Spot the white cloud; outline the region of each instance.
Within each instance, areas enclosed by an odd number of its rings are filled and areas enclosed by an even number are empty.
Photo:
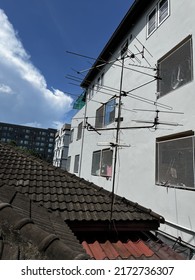
[[[47,127],[53,127],[60,123],[64,123],[64,117],[67,112],[71,110],[72,98],[68,96],[58,89],[48,89],[46,80],[39,70],[33,65],[30,59],[30,55],[25,50],[19,38],[17,33],[8,19],[3,10],[0,9],[0,89],[0,121],[5,122],[27,124],[36,124],[36,126]]]
[[[12,89],[8,86],[4,84],[0,84],[0,93],[4,93],[8,94],[12,93]]]

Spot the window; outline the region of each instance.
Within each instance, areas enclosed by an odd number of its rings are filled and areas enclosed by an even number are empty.
[[[65,146],[69,146],[70,140],[70,134],[65,134],[63,135],[62,144]]]
[[[157,12],[156,8],[149,14],[148,19],[148,37],[157,27]]]
[[[96,150],[93,154],[92,159],[92,165],[91,174],[95,176],[111,177],[112,175],[112,159],[113,151],[109,149],[105,149],[107,150],[97,151]]]
[[[74,167],[74,173],[78,173],[79,169],[79,160],[80,156],[78,155],[75,156]]]
[[[184,136],[177,138],[157,140],[156,147],[156,183],[160,185],[177,187],[184,188],[194,188],[194,167],[195,169],[194,162],[194,156],[195,148],[194,150],[195,139],[194,135],[192,136],[188,136],[184,137]]]
[[[70,143],[73,142],[74,133],[74,129],[71,129],[70,136]]]
[[[104,78],[104,73],[102,73],[99,77],[97,81],[96,87],[97,91],[98,91],[103,84]],[[94,92],[94,91],[93,90],[93,92]],[[93,96],[93,95],[92,94],[92,96]]]
[[[115,116],[115,99],[110,100],[107,104],[106,102],[105,109],[104,124],[105,125],[107,125],[113,122],[114,122]]]
[[[97,81],[97,86],[96,84],[97,90],[98,91],[100,87],[101,78],[99,77]]]
[[[101,128],[110,124],[115,121],[115,113],[116,101],[115,99],[111,99],[111,100],[99,108],[96,112],[96,116],[95,127],[97,128]]]
[[[104,105],[100,107],[96,112],[96,116],[95,127],[98,128],[102,128],[104,124]]]
[[[173,49],[165,56],[158,62],[159,75],[161,78],[161,80],[158,80],[158,84],[157,85],[160,96],[162,96],[186,84],[191,81],[192,81],[193,77],[192,56],[192,40],[191,36],[189,36]]]
[[[162,0],[158,2],[158,3],[149,14],[147,17],[147,36],[149,36],[166,20],[170,13],[169,10],[169,0]]]
[[[158,21],[159,19],[159,24],[160,24],[166,19],[169,14],[169,4],[167,0],[161,0],[159,3],[159,16]]]
[[[99,176],[100,174],[100,167],[101,155],[101,151],[97,151],[93,153],[92,162],[92,167],[91,174],[94,175]]]
[[[71,157],[70,155],[67,159],[66,166],[66,170],[69,171],[70,171]]]
[[[78,126],[77,136],[77,140],[81,139],[82,135],[82,130],[83,122],[81,122]]]

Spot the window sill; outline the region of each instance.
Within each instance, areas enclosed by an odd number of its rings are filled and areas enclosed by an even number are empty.
[[[186,187],[178,186],[177,186],[166,184],[154,183],[157,185],[155,186],[161,187],[173,189],[186,190],[191,191],[195,191],[195,188]]]

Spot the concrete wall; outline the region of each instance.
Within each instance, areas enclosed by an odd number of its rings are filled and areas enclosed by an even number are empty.
[[[194,80],[189,83],[171,92],[157,100],[159,106],[128,97],[122,97],[122,112],[123,122],[121,122],[121,127],[130,127],[151,125],[147,123],[138,123],[133,120],[154,120],[156,112],[144,111],[136,111],[133,109],[169,111],[169,113],[159,113],[159,121],[172,122],[183,125],[179,126],[158,125],[156,130],[152,129],[132,129],[120,131],[120,143],[129,144],[130,147],[122,148],[118,149],[118,156],[116,173],[115,188],[116,193],[151,209],[164,216],[168,223],[162,226],[161,229],[174,236],[180,236],[185,241],[195,245],[194,234],[189,231],[195,232],[195,217],[193,212],[195,199],[195,189],[187,189],[173,188],[160,186],[155,184],[156,144],[156,138],[195,129],[194,90]],[[152,35],[147,38],[146,31],[147,16],[158,1],[152,6],[144,12],[144,16],[141,17],[129,31],[127,38],[130,39],[129,50],[133,53],[138,53],[137,48],[142,50],[142,43],[145,48],[144,55],[150,65],[155,67],[157,61],[188,36],[192,34],[193,48],[193,55],[195,52],[194,48],[195,28],[195,19],[194,15],[195,7],[195,2],[188,0],[184,1],[180,0],[170,0],[170,15],[155,31]],[[106,148],[98,145],[101,142],[115,142],[116,130],[106,131],[100,131],[101,135],[83,129],[83,138],[77,141],[75,136],[73,143],[70,145],[69,154],[72,157],[71,170],[73,170],[74,156],[82,153],[81,169],[78,175],[103,187],[111,191],[112,189],[112,178],[108,178],[91,175],[92,155],[94,151]],[[123,77],[123,83],[122,90],[127,91],[133,90],[131,93],[147,100],[156,101],[157,86],[157,81],[152,82],[136,90],[133,89],[154,79],[148,75],[156,75],[156,72],[150,69],[136,67],[128,64],[137,64],[141,66],[150,66],[140,54],[135,56],[141,61],[140,65],[136,59],[126,59]],[[83,120],[79,119],[85,116],[89,117],[88,122],[95,127],[95,118],[95,111],[101,106],[97,101],[102,102],[108,101],[114,93],[103,88],[98,91],[96,91],[91,101],[87,102],[87,108],[85,107],[77,113],[71,124],[77,131],[78,124]],[[106,65],[104,69],[104,85],[119,89],[120,85],[121,70],[120,63],[116,61],[115,65]],[[113,55],[113,59],[119,57],[120,51],[119,47]],[[131,68],[145,73],[146,74],[139,73],[126,68]],[[116,123],[108,126],[109,127],[116,127]],[[172,112],[181,112],[184,114],[175,114]],[[170,227],[171,222],[175,227]],[[151,56],[147,51],[151,52]]]

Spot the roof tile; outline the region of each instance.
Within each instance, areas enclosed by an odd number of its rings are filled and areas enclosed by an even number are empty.
[[[93,220],[95,221],[100,220],[104,221],[110,219],[111,201],[111,197],[110,193],[99,187],[75,176],[67,172],[54,167],[45,162],[31,156],[24,154],[18,149],[5,144],[0,143],[0,186],[13,186],[19,192],[28,196],[34,201],[48,209],[62,213],[65,219],[71,219],[72,221],[81,220]],[[162,217],[149,212],[148,210],[136,204],[129,201],[124,201],[116,195],[114,204],[113,219],[116,221],[129,221],[146,222],[150,220],[155,222],[157,226],[162,218]]]

